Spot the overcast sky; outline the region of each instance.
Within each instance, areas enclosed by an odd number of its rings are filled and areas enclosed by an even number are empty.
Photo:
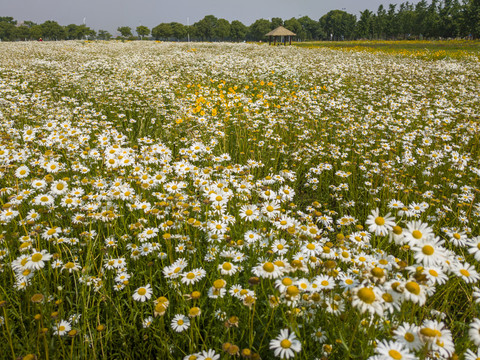
[[[179,22],[187,25],[187,17],[190,25],[207,15],[211,15],[229,20],[239,20],[249,26],[254,20],[262,18],[269,19],[273,17],[280,17],[285,20],[294,17],[308,16],[316,21],[329,11],[336,9],[344,10],[358,16],[360,11],[367,9],[375,12],[381,3],[387,8],[389,3],[401,3],[402,1],[393,0],[389,1],[375,0],[337,0],[333,1],[319,0],[176,0],[172,1],[160,0],[0,0],[0,16],[11,16],[19,21],[28,20],[41,23],[47,20],[56,20],[60,25],[77,24],[82,24],[85,18],[87,26],[96,30],[103,29],[107,30],[115,36],[117,27],[122,26],[129,26],[134,29],[141,24],[151,28],[163,22]],[[409,1],[417,4],[419,0]]]

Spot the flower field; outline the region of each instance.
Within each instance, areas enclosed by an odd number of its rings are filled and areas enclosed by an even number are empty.
[[[480,355],[480,287],[480,189],[480,64],[476,56],[434,60],[391,53],[241,44],[130,42],[0,43],[0,358],[5,359],[364,359],[477,359]]]

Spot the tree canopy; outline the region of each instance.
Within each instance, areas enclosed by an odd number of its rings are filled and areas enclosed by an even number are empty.
[[[303,40],[391,39],[458,38],[480,38],[480,0],[422,0],[415,4],[408,2],[398,4],[380,5],[376,11],[369,9],[360,12],[359,17],[342,10],[333,10],[316,20],[306,16],[284,20],[278,17],[267,19],[258,19],[248,26],[238,20],[230,21],[209,14],[189,27],[177,22],[161,23],[151,29],[141,25],[134,29],[141,39],[148,37],[158,40],[181,41],[188,39],[195,41],[266,41],[265,34],[281,25],[297,34],[297,39]],[[20,22],[9,16],[1,16],[0,21],[0,40],[5,41],[45,39],[52,40],[94,39],[109,40],[113,36],[107,31],[99,29],[98,34],[92,29],[84,25],[71,24],[63,26],[52,20],[39,24],[29,21]],[[128,26],[120,26],[117,30],[123,38],[133,38],[132,29]]]

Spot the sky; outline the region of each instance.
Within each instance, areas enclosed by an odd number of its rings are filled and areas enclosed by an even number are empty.
[[[86,25],[95,30],[103,29],[108,31],[115,36],[119,33],[115,30],[120,26],[130,26],[133,30],[141,24],[151,28],[163,22],[177,22],[190,25],[201,19],[206,15],[211,15],[231,21],[239,20],[247,26],[259,18],[271,19],[273,17],[279,17],[285,20],[294,17],[298,18],[307,15],[315,21],[332,9],[344,10],[358,16],[365,8],[375,12],[381,3],[387,8],[389,3],[400,3],[404,1],[392,0],[388,1],[376,0],[337,0],[333,1],[319,0],[176,0],[172,1],[162,0],[0,0],[0,16],[11,16],[18,21],[29,20],[38,23],[42,23],[47,20],[53,20],[62,25],[75,24],[79,25],[85,21]],[[419,0],[409,1],[417,4]]]

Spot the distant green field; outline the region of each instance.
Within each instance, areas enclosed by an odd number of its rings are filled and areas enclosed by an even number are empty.
[[[403,40],[399,41],[322,41],[295,43],[295,46],[311,48],[318,48],[323,47],[349,51],[358,51],[381,52],[409,56],[426,58],[431,59],[442,59],[446,57],[457,58],[465,58],[470,57],[479,59],[480,49],[480,41],[466,40],[423,41],[418,40],[410,41]]]

